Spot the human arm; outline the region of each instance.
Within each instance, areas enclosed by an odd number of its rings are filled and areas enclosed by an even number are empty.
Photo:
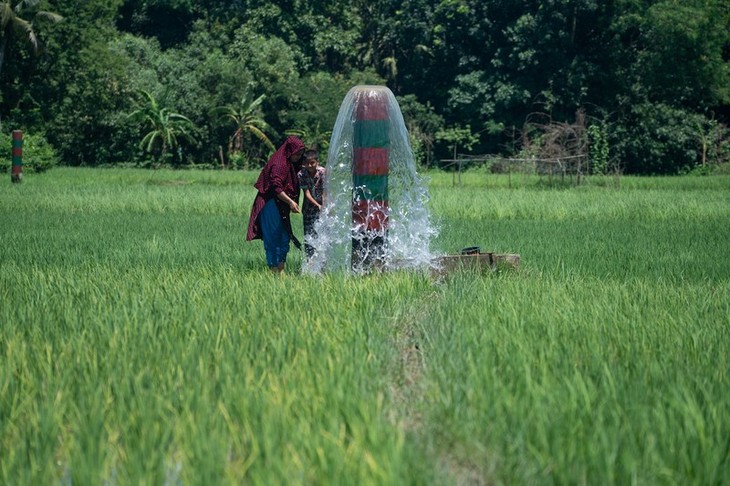
[[[309,188],[308,188],[304,190],[305,198],[313,205],[319,209],[321,209],[321,205],[315,200]]]
[[[291,178],[292,175],[289,170],[289,166],[286,162],[272,165],[270,174],[271,182],[271,188],[278,199],[287,204],[292,212],[299,213],[300,209],[298,203],[291,198],[287,193],[287,189],[291,192],[293,185]]]
[[[300,213],[300,209],[298,204],[283,191],[277,193],[277,198],[287,204],[292,212],[296,213]]]

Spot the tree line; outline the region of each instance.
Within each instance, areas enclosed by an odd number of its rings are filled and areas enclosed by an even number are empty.
[[[67,165],[101,166],[109,164],[247,167],[258,167],[287,133],[295,133],[324,151],[341,102],[348,89],[357,84],[385,84],[393,90],[402,109],[419,163],[433,165],[457,152],[518,156],[537,146],[544,134],[534,127],[575,123],[580,118],[589,144],[600,151],[604,170],[610,163],[627,173],[673,174],[721,163],[730,157],[730,4],[723,0],[285,0],[0,0],[0,127],[6,140],[11,129],[22,129],[33,145]]]

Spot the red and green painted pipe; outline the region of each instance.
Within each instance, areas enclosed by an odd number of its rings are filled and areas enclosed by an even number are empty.
[[[388,91],[371,87],[365,87],[356,100],[353,138],[353,162],[352,169],[353,189],[352,220],[354,229],[352,255],[353,267],[369,267],[374,263],[383,261],[387,234],[389,209],[388,202],[388,190],[390,129]]]
[[[12,158],[11,181],[16,183],[22,181],[22,158],[23,136],[22,130],[14,130],[12,133]]]

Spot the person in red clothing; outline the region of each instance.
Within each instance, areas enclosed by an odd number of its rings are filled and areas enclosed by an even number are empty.
[[[300,209],[298,204],[300,188],[297,174],[301,167],[301,161],[305,146],[301,139],[290,135],[271,157],[262,170],[254,186],[258,191],[254,201],[250,216],[246,239],[250,240],[259,239],[263,240],[267,264],[271,270],[279,272],[284,271],[290,240],[300,249],[300,244],[293,234],[290,219],[290,212],[299,213]]]

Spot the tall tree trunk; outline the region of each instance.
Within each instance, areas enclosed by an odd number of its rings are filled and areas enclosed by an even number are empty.
[[[7,34],[3,33],[2,37],[0,39],[0,75],[2,71],[2,70],[7,42]]]

